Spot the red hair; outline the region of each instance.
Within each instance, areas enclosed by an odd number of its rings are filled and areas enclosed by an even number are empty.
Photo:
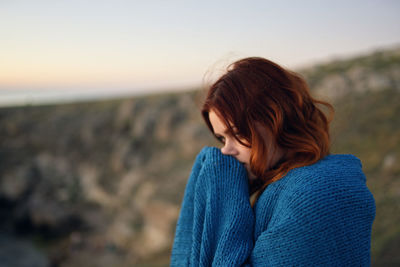
[[[329,123],[333,120],[334,109],[332,105],[324,101],[314,99],[310,94],[309,86],[299,74],[285,69],[272,61],[258,57],[251,57],[239,60],[228,66],[226,73],[210,86],[201,111],[204,119],[210,130],[214,134],[212,125],[209,119],[209,113],[211,109],[216,111],[225,124],[230,134],[241,144],[251,148],[250,169],[257,179],[250,182],[250,194],[257,193],[251,205],[253,206],[265,188],[270,184],[286,175],[288,171],[294,168],[313,164],[330,153],[330,144]],[[274,166],[270,166],[271,158],[270,151],[274,151],[271,144],[275,144],[285,152],[283,156]],[[329,120],[325,115],[315,104],[321,104],[326,106],[331,110]],[[272,139],[270,144],[265,142],[266,134]],[[237,128],[234,133],[232,126]]]

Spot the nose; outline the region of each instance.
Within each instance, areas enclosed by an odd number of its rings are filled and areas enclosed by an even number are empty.
[[[221,153],[227,155],[232,155],[232,156],[237,154],[237,150],[234,145],[233,142],[229,141],[229,139],[228,139],[225,144],[221,149]]]

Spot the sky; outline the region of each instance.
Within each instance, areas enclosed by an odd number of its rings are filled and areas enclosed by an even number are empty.
[[[113,94],[185,89],[201,85],[208,76],[216,73],[234,60],[249,56],[259,56],[267,58],[283,66],[294,70],[317,63],[364,53],[377,49],[400,44],[400,1],[392,0],[318,1],[314,0],[292,1],[250,0],[186,1],[58,0],[0,0],[0,103],[16,101],[22,97],[25,101],[60,96],[77,95],[83,97],[95,94],[107,97]]]

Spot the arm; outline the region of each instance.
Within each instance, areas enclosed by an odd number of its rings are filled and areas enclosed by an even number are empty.
[[[193,167],[191,175],[187,184],[180,214],[177,225],[171,258],[171,266],[241,266],[250,255],[253,247],[253,238],[254,216],[249,200],[247,174],[245,168],[234,157],[223,155],[218,148],[206,147],[199,154]]]

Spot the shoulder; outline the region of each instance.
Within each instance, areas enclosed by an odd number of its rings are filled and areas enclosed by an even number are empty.
[[[284,201],[289,213],[298,213],[305,216],[317,216],[329,215],[329,217],[346,216],[350,214],[361,213],[365,212],[371,214],[375,213],[375,204],[374,199],[366,184],[366,179],[362,169],[361,161],[355,156],[350,154],[333,154],[325,157],[316,163],[309,166],[293,169],[292,173],[288,173],[286,191],[283,195],[282,200]]]
[[[315,163],[310,165],[291,169],[286,176],[282,178],[282,183],[285,183],[288,190],[300,191],[306,192],[310,191],[315,192],[316,189],[332,190],[337,187],[343,187],[352,185],[357,186],[361,184],[365,184],[366,180],[365,176],[362,170],[362,165],[360,159],[353,155],[349,154],[329,154]]]
[[[275,204],[275,210],[284,213],[302,212],[301,213],[309,212],[313,213],[324,210],[333,212],[337,209],[346,208],[355,208],[351,203],[362,203],[374,209],[374,200],[372,195],[366,185],[366,179],[362,169],[361,161],[356,156],[349,154],[331,154],[311,165],[295,168],[289,171],[284,177],[268,186],[260,198],[257,204],[260,208],[273,200]]]

